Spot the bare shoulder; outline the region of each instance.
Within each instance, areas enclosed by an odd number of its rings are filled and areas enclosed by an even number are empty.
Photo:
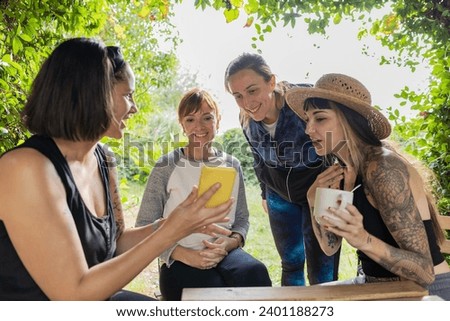
[[[394,173],[403,172],[409,176],[411,169],[411,165],[407,163],[405,159],[395,152],[385,148],[379,149],[374,149],[370,152],[366,162],[364,171],[365,171],[367,177],[373,179],[378,177],[383,176]]]
[[[1,185],[4,180],[19,178],[14,176],[18,175],[20,176],[34,174],[41,175],[42,171],[46,171],[49,167],[49,166],[53,167],[49,159],[42,154],[36,150],[31,148],[21,148],[5,153],[0,159],[0,171],[2,179]]]
[[[62,185],[58,175],[51,161],[39,152],[30,148],[21,148],[9,152],[3,155],[0,159],[0,203],[2,206],[0,209],[0,219],[8,212],[11,213],[18,207],[25,204],[33,197],[38,198],[51,195],[55,196],[59,194],[65,199],[65,193],[61,189]]]
[[[6,162],[9,166],[13,166],[18,162],[29,162],[31,163],[37,160],[37,162],[40,158],[45,159],[46,157],[36,150],[32,148],[28,148],[24,147],[26,148],[20,148],[12,150],[8,152],[7,152],[0,157],[0,166],[3,166]]]
[[[383,149],[374,151],[373,153],[370,153],[364,170],[367,184],[367,185],[373,194],[377,190],[388,190],[394,193],[403,191],[409,182],[410,173],[407,165],[403,159],[399,155],[392,151],[383,148]]]

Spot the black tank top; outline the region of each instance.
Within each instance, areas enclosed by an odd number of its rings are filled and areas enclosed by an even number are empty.
[[[379,211],[370,204],[365,194],[363,186],[354,192],[354,204],[363,216],[363,224],[366,230],[372,235],[397,248],[399,247],[383,221]],[[361,251],[357,250],[358,257],[361,262],[364,273],[370,276],[379,277],[395,277],[396,275],[385,269],[375,262]],[[424,223],[427,234],[434,265],[436,265],[443,262],[444,258],[441,253],[434,234],[430,220],[426,220]],[[355,185],[362,184],[364,185],[360,176],[358,176]]]
[[[28,147],[36,149],[51,160],[65,188],[67,203],[75,222],[88,266],[92,267],[113,257],[116,249],[116,228],[113,209],[109,189],[109,178],[106,157],[102,148],[98,145],[95,150],[97,160],[107,199],[107,214],[101,218],[92,215],[84,203],[74,181],[68,164],[57,146],[51,138],[35,135],[16,148]],[[34,281],[20,260],[10,240],[4,224],[0,219],[0,300],[14,300],[18,301],[29,300],[49,300]]]

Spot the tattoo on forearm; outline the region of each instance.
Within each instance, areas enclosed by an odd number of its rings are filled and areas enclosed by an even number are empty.
[[[427,280],[431,277],[432,271],[432,266],[430,257],[426,255],[429,251],[427,236],[423,226],[422,220],[414,199],[410,186],[410,174],[406,165],[397,157],[393,156],[385,159],[372,161],[367,168],[366,184],[375,201],[384,222],[400,248],[400,249],[387,245],[389,249],[388,256],[380,259],[379,262],[384,268],[400,276],[420,282]],[[366,242],[371,242],[370,234]]]
[[[320,224],[316,221],[314,217],[312,217],[312,223],[315,227],[318,232],[318,238],[321,239],[325,237],[327,242],[327,246],[331,248],[335,248],[338,244],[338,240],[337,236],[333,233],[326,231],[323,230]],[[311,213],[314,213],[314,206],[310,208]]]
[[[434,281],[434,274],[429,270],[424,267],[423,262],[412,257],[402,257],[396,254],[400,251],[396,248],[391,247],[389,257],[393,258],[398,260],[392,263],[392,259],[390,260],[386,259],[380,260],[379,264],[385,268],[395,274],[408,279],[413,280],[425,287],[429,284]]]

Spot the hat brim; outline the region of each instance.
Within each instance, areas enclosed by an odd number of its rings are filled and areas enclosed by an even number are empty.
[[[305,101],[310,98],[320,98],[330,100],[341,104],[359,113],[367,119],[372,130],[379,140],[387,138],[391,132],[391,126],[388,120],[379,110],[367,103],[359,99],[333,91],[314,87],[297,87],[291,89],[286,92],[285,98],[288,105],[301,119],[306,120],[307,118],[304,109]]]

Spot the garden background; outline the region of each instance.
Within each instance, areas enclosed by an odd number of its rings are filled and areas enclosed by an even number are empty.
[[[128,131],[122,141],[104,140],[117,154],[121,180],[122,198],[128,217],[128,226],[132,225],[144,185],[157,157],[184,143],[174,112],[183,92],[196,85],[208,87],[208,80],[183,68],[177,50],[184,40],[175,23],[177,11],[181,5],[188,6],[205,15],[205,22],[212,11],[221,13],[218,17],[231,28],[237,23],[241,24],[242,30],[239,40],[246,39],[249,51],[263,53],[265,41],[281,30],[294,34],[300,28],[310,36],[308,45],[320,46],[320,39],[327,39],[334,27],[344,24],[357,25],[353,36],[361,42],[360,54],[382,66],[393,65],[409,69],[413,78],[426,65],[428,72],[420,89],[401,86],[388,106],[380,106],[388,116],[394,127],[392,138],[406,151],[424,163],[435,175],[432,181],[441,212],[448,215],[450,211],[450,55],[450,0],[401,0],[397,1],[377,0],[302,0],[172,0],[0,0],[0,118],[0,154],[22,141],[31,134],[22,126],[19,114],[24,105],[33,79],[43,61],[58,43],[67,37],[84,36],[100,37],[107,43],[120,45],[136,74],[137,89],[136,99],[140,112],[128,122]],[[251,213],[251,226],[247,250],[268,264],[274,283],[279,285],[279,266],[267,218],[261,209],[258,189],[252,167],[252,160],[240,129],[230,128],[220,132],[217,145],[241,160],[244,170]],[[146,273],[153,273],[151,278],[144,278],[129,286],[151,292],[157,281],[154,275],[157,270],[152,264]],[[345,276],[351,277],[354,269],[354,252],[349,249],[341,259]],[[315,74],[319,66],[313,65],[302,71],[302,77]],[[199,34],[200,44],[209,45],[208,38]],[[295,50],[296,43],[279,51]],[[378,47],[367,45],[367,39],[376,42]],[[281,56],[280,61],[290,63]]]

